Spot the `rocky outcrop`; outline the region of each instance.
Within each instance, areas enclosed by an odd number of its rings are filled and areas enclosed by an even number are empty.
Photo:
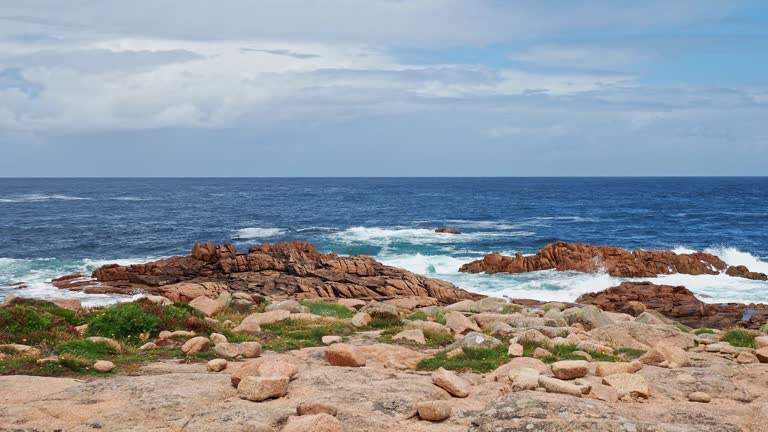
[[[435,230],[436,233],[460,234],[462,233],[460,231],[456,229],[451,227],[444,226],[436,229]]]
[[[613,276],[622,277],[654,277],[658,275],[679,273],[695,275],[707,274],[714,275],[726,270],[729,275],[759,279],[766,276],[759,273],[750,272],[743,266],[730,268],[717,256],[701,252],[686,254],[680,254],[670,251],[648,251],[639,249],[631,252],[621,248],[562,242],[547,245],[533,256],[524,256],[518,253],[514,257],[490,254],[479,260],[463,265],[459,271],[471,273],[520,273],[544,270],[595,272],[603,271]]]
[[[122,266],[114,264],[95,269],[92,276],[100,285],[120,288],[124,291],[133,289],[167,296],[182,297],[178,292],[183,287],[185,292],[193,287],[198,295],[215,295],[216,286],[225,286],[231,290],[275,297],[310,298],[351,298],[382,299],[398,297],[413,297],[419,300],[421,306],[452,303],[462,300],[482,297],[457,288],[451,283],[418,275],[398,268],[386,266],[367,256],[340,257],[335,254],[322,254],[307,242],[288,242],[271,245],[267,243],[250,248],[248,253],[239,252],[231,245],[195,244],[190,256],[169,258],[138,265]]]
[[[635,316],[643,312],[643,308],[638,308],[637,303],[643,304],[644,308],[656,311],[683,324],[691,327],[724,328],[737,326],[757,329],[768,321],[768,305],[762,304],[708,304],[701,301],[689,290],[682,286],[657,285],[650,282],[625,282],[620,285],[595,293],[584,294],[577,299],[578,303],[594,305],[605,311],[626,313]]]
[[[768,280],[768,275],[763,273],[755,272],[751,272],[747,267],[742,265],[728,267],[726,272],[729,276],[740,277],[755,280],[760,280],[764,281]]]

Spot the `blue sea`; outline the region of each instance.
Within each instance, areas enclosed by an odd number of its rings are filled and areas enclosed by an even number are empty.
[[[519,275],[460,274],[457,270],[463,264],[491,252],[531,254],[555,240],[646,249],[701,250],[717,254],[730,264],[744,264],[754,271],[768,272],[768,178],[279,178],[89,179],[0,179],[0,298],[8,294],[42,297],[78,296],[91,305],[123,300],[129,296],[86,295],[58,290],[48,283],[52,278],[74,272],[88,272],[105,263],[138,263],[174,255],[187,255],[195,241],[231,242],[240,249],[266,241],[307,240],[324,252],[370,255],[387,264],[450,281],[470,291],[521,298],[573,301],[579,294],[618,285],[623,280],[602,274],[545,271]],[[658,283],[685,285],[708,301],[768,302],[768,283],[725,276],[670,275],[657,278]],[[447,225],[463,231],[462,235],[438,234],[422,228]],[[29,288],[15,290],[7,285],[23,281]]]

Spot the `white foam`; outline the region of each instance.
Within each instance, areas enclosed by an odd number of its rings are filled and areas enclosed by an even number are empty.
[[[44,202],[54,200],[62,200],[66,201],[75,200],[91,200],[91,198],[73,196],[57,194],[50,195],[38,194],[30,194],[28,195],[23,195],[12,197],[0,198],[0,202],[5,203],[21,203],[40,202]]]
[[[526,231],[502,232],[498,231],[487,232],[473,232],[458,234],[436,233],[433,229],[402,227],[385,228],[375,227],[354,227],[328,235],[332,240],[344,244],[364,244],[385,247],[395,243],[400,243],[418,245],[431,245],[465,243],[484,238],[513,237],[526,237],[536,235],[532,232]]]
[[[115,197],[111,198],[112,200],[123,201],[135,202],[144,201],[148,201],[152,200],[151,198],[147,198],[128,196],[124,196],[126,197]]]
[[[287,230],[279,228],[270,228],[252,227],[244,228],[237,231],[234,237],[236,239],[243,239],[266,238],[280,236],[286,234]]]
[[[747,252],[744,252],[732,247],[719,246],[721,247],[715,247],[707,248],[703,251],[719,257],[729,265],[744,265],[751,271],[764,273],[768,274],[768,262],[762,260]]]
[[[375,258],[384,264],[404,269],[416,273],[433,277],[441,275],[447,275],[456,274],[459,268],[464,264],[473,260],[473,258],[460,258],[444,255],[428,255],[417,254],[413,255],[403,255],[381,256]]]

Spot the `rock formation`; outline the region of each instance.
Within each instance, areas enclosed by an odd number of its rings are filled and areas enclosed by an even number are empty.
[[[714,275],[726,270],[729,275],[753,279],[766,280],[768,276],[761,273],[750,272],[743,266],[729,267],[717,256],[701,252],[686,254],[680,254],[670,251],[648,251],[639,249],[632,252],[615,247],[559,242],[547,245],[533,256],[524,256],[518,253],[513,257],[496,254],[488,254],[482,259],[463,265],[459,271],[471,273],[519,273],[546,270],[593,272],[604,271],[612,276],[623,277],[654,277],[658,275],[679,273],[695,275],[707,274]]]
[[[429,278],[393,267],[386,266],[367,256],[340,257],[335,254],[322,254],[307,242],[288,242],[271,245],[267,243],[250,248],[248,253],[239,252],[231,245],[195,244],[190,256],[168,258],[144,264],[125,266],[111,264],[96,269],[92,275],[93,280],[85,282],[70,275],[53,282],[68,288],[97,290],[116,289],[123,291],[137,290],[161,295],[189,288],[191,282],[200,289],[196,295],[213,295],[222,286],[231,290],[278,297],[313,298],[371,298],[416,297],[423,305],[452,303],[462,300],[482,297],[462,290],[448,282]],[[77,284],[73,288],[70,283],[76,280]]]
[[[584,294],[577,299],[577,303],[589,304],[594,305],[605,311],[627,313],[636,317],[646,309],[654,310],[669,318],[673,319],[691,327],[723,328],[738,326],[756,329],[768,321],[768,305],[762,304],[751,304],[747,305],[734,303],[722,304],[708,304],[701,301],[689,290],[682,286],[657,285],[650,282],[625,282],[620,285],[595,293]],[[636,303],[641,303],[643,307],[638,307]]]

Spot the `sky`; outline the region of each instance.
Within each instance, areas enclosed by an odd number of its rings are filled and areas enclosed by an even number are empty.
[[[0,0],[0,177],[177,176],[607,176],[768,175],[768,2],[760,0],[364,0],[134,0],[127,2],[96,0]]]

